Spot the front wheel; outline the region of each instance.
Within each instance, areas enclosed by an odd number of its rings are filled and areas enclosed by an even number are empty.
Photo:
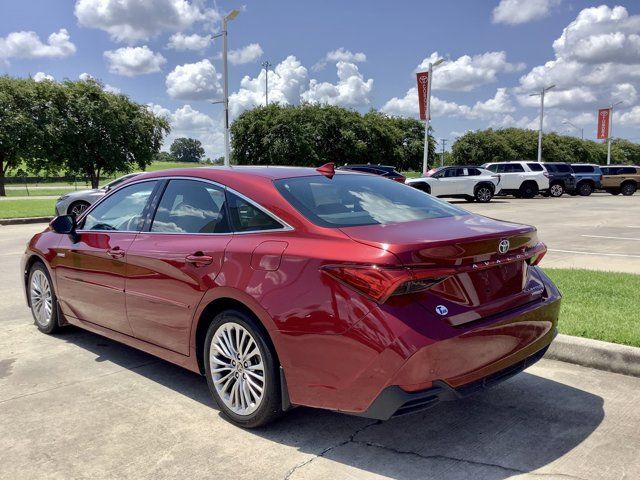
[[[217,315],[209,327],[205,342],[205,372],[211,393],[224,414],[232,423],[245,428],[254,428],[262,426],[274,420],[282,414],[280,386],[277,361],[271,349],[264,339],[264,335],[253,318],[238,310],[227,310]]]
[[[481,185],[476,189],[475,194],[475,200],[480,203],[486,203],[490,202],[493,197],[494,192],[491,188],[485,185]]]
[[[558,183],[551,185],[549,192],[550,196],[553,197],[561,197],[564,193],[565,190],[563,185]]]
[[[77,217],[81,215],[90,205],[88,202],[82,201],[76,201],[70,205],[67,211],[68,215],[72,215]]]
[[[28,288],[29,302],[36,327],[43,333],[51,334],[59,329],[57,310],[57,300],[49,274],[45,266],[41,263],[37,262],[31,268],[28,279]]]

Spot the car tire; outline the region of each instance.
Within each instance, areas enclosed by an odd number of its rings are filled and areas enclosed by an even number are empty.
[[[609,193],[615,196],[615,195],[619,195],[621,193],[620,190],[616,189],[612,189],[614,190],[609,190],[608,193]]]
[[[84,201],[75,201],[68,206],[67,213],[68,215],[72,215],[77,217],[81,215],[90,205],[88,202]]]
[[[625,196],[632,196],[636,192],[637,188],[636,184],[631,182],[626,182],[621,185],[620,192]]]
[[[529,199],[534,198],[539,192],[539,188],[535,182],[524,182],[519,189],[519,193],[522,198]]]
[[[282,408],[278,360],[272,348],[266,341],[267,334],[254,318],[239,310],[226,310],[217,315],[210,324],[206,336],[203,356],[207,381],[211,393],[225,417],[238,426],[245,428],[255,428],[263,426],[278,418],[283,412]]]
[[[425,193],[430,194],[431,192],[429,185],[428,185],[424,183],[411,183],[410,185],[415,188]]]
[[[561,183],[555,183],[550,186],[549,192],[549,196],[556,198],[560,197],[564,194],[565,190],[564,185]]]
[[[586,182],[584,182],[578,186],[578,192],[580,196],[590,196],[593,192],[593,187],[590,183]]]
[[[59,330],[58,315],[58,306],[57,299],[51,279],[46,267],[41,262],[37,262],[32,265],[28,275],[27,292],[29,303],[35,324],[40,331],[47,334],[52,334]]]
[[[490,202],[493,197],[494,193],[493,189],[487,185],[480,184],[482,185],[477,186],[475,190],[474,195],[475,200],[479,203],[486,203]]]

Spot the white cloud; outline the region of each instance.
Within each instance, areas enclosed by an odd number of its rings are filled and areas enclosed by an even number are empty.
[[[369,79],[365,81],[357,66],[353,63],[342,61],[338,61],[336,65],[338,77],[338,82],[334,84],[327,82],[319,82],[314,79],[311,80],[307,91],[302,94],[302,98],[304,101],[356,107],[368,105],[371,103],[370,96],[373,89],[373,79]]]
[[[495,51],[471,56],[464,55],[454,60],[448,60],[434,69],[432,90],[470,91],[482,85],[496,82],[498,73],[509,73],[521,70],[526,66],[522,63],[514,64],[507,61],[507,57],[505,51]],[[429,57],[425,58],[415,71],[427,71],[429,63],[433,63],[442,57],[435,51]]]
[[[120,92],[122,91],[118,88],[108,84],[103,85],[103,90],[109,93],[118,94],[122,93]],[[97,80],[94,76],[88,73],[84,72],[78,76],[78,77],[80,81],[84,81]]]
[[[499,4],[493,9],[493,22],[511,25],[523,24],[549,16],[553,8],[559,4],[561,0],[501,0]]]
[[[120,94],[121,92],[122,91],[118,88],[108,84],[105,84],[104,87],[104,91],[114,94]]]
[[[239,65],[253,62],[263,55],[263,51],[261,47],[258,43],[253,43],[239,49],[231,50],[228,53],[228,60],[231,64],[235,65]]]
[[[54,77],[48,74],[39,71],[32,77],[34,81],[39,82],[47,80],[48,81],[55,81]]]
[[[145,45],[141,47],[125,47],[110,51],[105,51],[104,56],[108,64],[109,72],[130,77],[139,75],[152,73],[160,71],[161,66],[166,63],[166,59],[159,53],[155,53]]]
[[[354,53],[350,51],[345,49],[343,46],[337,49],[329,52],[317,63],[312,67],[312,70],[318,71],[324,68],[328,62],[336,62],[340,61],[354,63],[361,63],[366,61],[367,57],[363,52],[358,52]]]
[[[78,76],[79,80],[84,81],[95,80],[95,76],[94,78],[91,74],[84,72]]]
[[[182,33],[176,33],[171,36],[167,45],[167,48],[179,51],[192,50],[201,51],[205,49],[214,41],[210,35],[200,35],[196,34],[186,35]]]
[[[616,122],[623,125],[634,126],[640,126],[640,106],[634,106],[631,110],[621,113],[615,113],[616,118]]]
[[[168,94],[173,98],[189,100],[204,100],[213,98],[221,93],[220,80],[221,76],[209,60],[206,59],[196,63],[180,65],[176,66],[173,71],[168,74],[165,82]]]
[[[70,40],[69,32],[64,28],[49,35],[47,43],[43,43],[38,35],[32,31],[22,31],[9,33],[6,37],[0,37],[0,58],[30,58],[34,59],[43,58],[62,58],[70,56],[76,52],[76,47]]]
[[[180,31],[190,28],[194,23],[206,20],[213,22],[219,20],[219,15],[214,9],[206,9],[202,7],[203,2],[182,0],[76,0],[74,12],[81,26],[101,29],[109,33],[113,40],[132,42],[149,39],[156,36],[165,31]]]
[[[555,84],[556,88],[548,93],[550,106],[561,107],[574,110],[593,109],[602,104],[621,99],[631,103],[637,100],[637,86],[640,81],[640,15],[629,15],[625,8],[618,6],[613,8],[603,5],[598,7],[582,9],[577,16],[563,31],[561,36],[553,42],[555,58],[542,65],[538,65],[521,77],[518,92],[523,95],[518,99],[525,105],[530,103],[524,98],[530,92],[538,90],[547,85]]]
[[[299,102],[301,94],[308,88],[309,81],[307,68],[300,63],[295,56],[291,55],[276,66],[269,74],[269,101],[285,104],[295,104]],[[242,111],[265,103],[265,71],[263,68],[259,75],[253,78],[246,75],[241,81],[240,89],[230,95],[230,109],[232,117],[239,115]]]

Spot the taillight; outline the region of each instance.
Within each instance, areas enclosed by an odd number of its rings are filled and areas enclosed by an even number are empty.
[[[539,264],[547,252],[547,248],[544,243],[540,242],[534,248],[534,253],[527,261],[530,266],[535,266]]]
[[[435,285],[454,273],[455,269],[447,268],[431,268],[384,267],[375,265],[330,265],[321,268],[324,272],[341,282],[367,296],[379,303],[383,303],[391,296],[408,294],[423,291]]]

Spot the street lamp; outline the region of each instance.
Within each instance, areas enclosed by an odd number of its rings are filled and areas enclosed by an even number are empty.
[[[223,94],[224,97],[222,101],[212,102],[215,103],[224,103],[225,129],[225,150],[224,165],[229,167],[230,163],[229,113],[228,80],[227,56],[228,44],[228,22],[229,22],[236,18],[240,11],[234,8],[230,13],[223,17],[221,33],[214,36],[216,38],[222,36],[223,40],[223,50],[222,54],[223,64],[223,75],[224,79]]]
[[[580,130],[581,134],[581,139],[584,140],[584,128],[580,127],[578,127],[569,121],[565,119],[562,123],[570,126],[577,130]]]
[[[538,136],[538,156],[537,161],[540,162],[542,161],[542,137],[543,127],[544,105],[544,97],[546,92],[551,89],[555,87],[555,85],[551,85],[543,88],[539,93],[533,93],[529,96],[541,96],[540,113],[540,120]]]
[[[273,66],[272,65],[268,60],[261,63],[263,64],[261,64],[265,69],[265,105],[268,106],[268,78],[269,68]]]
[[[430,124],[431,114],[430,108],[431,94],[431,87],[433,79],[432,76],[433,68],[439,65],[445,61],[444,58],[441,58],[436,61],[432,63],[430,61],[428,68],[428,77],[426,107],[426,114],[425,127],[424,142],[423,165],[423,175],[428,171],[428,133]]]
[[[607,165],[610,165],[611,161],[611,140],[613,136],[613,117],[614,107],[623,103],[623,101],[619,101],[614,104],[611,104],[610,108],[609,121],[609,133],[607,141],[608,145],[607,150]]]

